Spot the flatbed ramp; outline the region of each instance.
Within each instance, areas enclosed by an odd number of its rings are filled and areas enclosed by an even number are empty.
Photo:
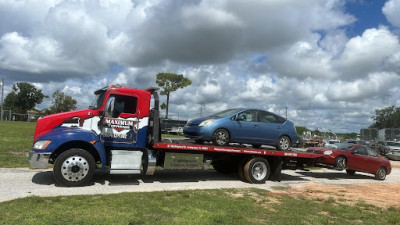
[[[309,153],[300,151],[284,151],[272,150],[268,148],[252,148],[245,146],[237,146],[233,145],[225,146],[219,146],[203,144],[196,144],[190,141],[176,140],[160,142],[155,143],[153,147],[160,150],[189,151],[198,152],[196,151],[207,152],[226,153],[255,155],[272,156],[288,157],[303,158],[307,158],[312,159],[317,158],[321,156],[320,154]]]

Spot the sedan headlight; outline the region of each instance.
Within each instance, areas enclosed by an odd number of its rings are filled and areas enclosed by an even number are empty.
[[[200,123],[199,126],[207,126],[215,122],[215,119],[209,119],[207,120],[206,120]]]
[[[40,140],[36,142],[35,143],[33,147],[34,149],[38,149],[42,150],[46,148],[51,142],[52,141],[46,140]]]
[[[332,151],[330,150],[326,150],[328,151],[324,151],[324,155],[331,155],[332,153]]]

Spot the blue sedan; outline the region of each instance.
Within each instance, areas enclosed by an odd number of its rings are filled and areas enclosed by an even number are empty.
[[[242,143],[251,144],[257,148],[264,144],[274,146],[279,150],[289,150],[291,146],[298,144],[300,142],[300,138],[298,137],[293,122],[267,111],[256,109],[230,109],[209,116],[188,121],[183,130],[185,136],[193,139],[199,143],[206,141],[212,141],[214,145],[222,146],[231,143]]]

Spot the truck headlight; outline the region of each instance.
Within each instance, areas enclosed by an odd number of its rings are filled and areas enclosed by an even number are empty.
[[[209,119],[207,120],[206,120],[200,123],[199,126],[207,126],[215,122],[215,119]]]
[[[324,151],[324,155],[331,155],[332,153],[332,151],[330,150],[326,150],[328,151]]]
[[[46,148],[51,142],[52,141],[46,140],[40,140],[36,142],[35,143],[33,147],[34,149],[38,149],[42,150]]]

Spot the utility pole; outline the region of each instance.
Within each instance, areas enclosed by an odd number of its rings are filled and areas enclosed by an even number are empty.
[[[0,82],[1,86],[1,114],[0,121],[4,120],[3,119],[3,111],[4,99],[3,101],[4,97],[3,99],[4,93],[4,85],[5,85],[4,81],[4,77],[3,76],[1,83]]]
[[[285,106],[285,114],[286,120],[288,117],[288,108],[289,107]]]

